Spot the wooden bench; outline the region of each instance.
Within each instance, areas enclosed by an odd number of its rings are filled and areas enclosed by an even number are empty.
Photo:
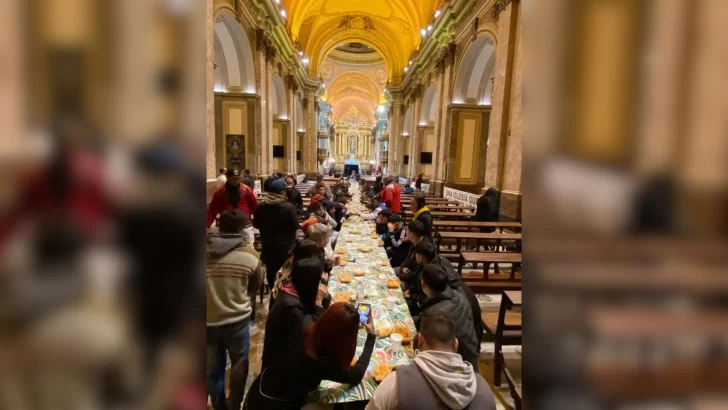
[[[505,290],[522,290],[522,281],[516,281],[490,280],[480,281],[465,281],[466,285],[475,293],[488,294],[497,294]]]
[[[470,206],[464,205],[458,205],[452,204],[439,203],[435,204],[426,205],[431,212],[438,211],[473,211],[476,209]],[[413,213],[409,204],[403,205],[406,215],[412,215]]]
[[[486,228],[499,229],[502,234],[504,228],[513,230],[517,233],[521,231],[522,225],[520,222],[499,222],[501,221],[493,222],[471,221],[455,221],[433,220],[433,228],[435,231],[444,230],[471,230],[480,231],[481,228]]]
[[[456,247],[455,252],[460,252],[462,240],[475,240],[477,250],[480,246],[480,241],[495,241],[497,247],[500,247],[502,241],[520,241],[522,238],[521,234],[495,233],[491,233],[472,231],[438,231],[436,234],[436,246],[438,250],[444,239],[451,239],[456,241]]]
[[[501,305],[498,312],[482,312],[481,316],[484,326],[485,331],[493,337],[494,341],[494,354],[495,358],[494,381],[495,386],[501,386],[501,374],[503,370],[505,362],[504,356],[502,350],[502,346],[509,345],[522,345],[522,317],[520,312],[513,311],[515,307],[522,307],[522,294],[520,290],[516,291],[507,290],[502,293]]]
[[[458,275],[462,278],[462,270],[465,263],[483,263],[483,278],[488,281],[488,270],[491,263],[509,263],[513,264],[510,276],[510,280],[516,280],[515,271],[517,267],[522,263],[522,253],[506,252],[461,252],[458,264]]]

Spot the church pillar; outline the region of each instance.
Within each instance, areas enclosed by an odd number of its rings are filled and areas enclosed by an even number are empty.
[[[304,136],[302,151],[302,155],[304,168],[303,170],[308,177],[314,177],[318,170],[317,146],[318,146],[317,136],[318,130],[318,114],[316,96],[316,89],[307,89],[305,95],[305,100],[304,109],[306,132]]]
[[[513,72],[516,46],[518,23],[518,16],[520,12],[520,1],[511,1],[500,13],[497,18],[498,34],[498,42],[496,46],[496,63],[494,83],[492,98],[492,109],[490,113],[487,156],[485,173],[484,190],[494,186],[500,192],[504,187],[506,155],[508,151],[509,139],[511,132],[511,103],[514,96],[513,81]],[[520,192],[511,198],[516,206]],[[518,182],[518,189],[520,189],[520,174],[517,176]],[[509,179],[509,184],[514,182],[515,177]],[[520,86],[516,91],[520,99]],[[515,157],[511,154],[511,161],[516,162]],[[504,204],[503,197],[501,197],[501,208]],[[511,152],[517,148],[513,143]],[[517,145],[520,151],[520,139]],[[520,172],[520,154],[518,166]],[[516,167],[510,166],[511,171]],[[521,207],[515,207],[507,206],[514,209]],[[520,138],[520,124],[518,130]]]
[[[290,173],[296,173],[296,164],[295,143],[297,136],[296,132],[297,110],[295,109],[296,105],[296,98],[297,87],[291,75],[287,77],[287,96],[289,111],[289,121],[287,129],[285,152],[286,156],[286,171]]]
[[[255,128],[256,134],[253,139],[256,147],[256,154],[255,175],[263,175],[267,173],[268,161],[269,158],[265,143],[269,131],[268,120],[272,115],[269,110],[270,92],[270,75],[266,58],[267,51],[269,47],[268,41],[265,37],[264,30],[256,30],[256,50],[255,54],[256,74],[256,85],[260,96],[255,117]]]
[[[206,178],[211,179],[215,178],[217,174],[216,168],[215,125],[214,100],[214,23],[213,0],[206,0],[206,92]]]
[[[401,115],[403,100],[403,96],[401,92],[392,91],[391,94],[392,99],[390,109],[389,129],[390,133],[388,160],[388,174],[399,175],[401,171],[401,165],[405,151],[404,146],[405,141],[402,138],[402,132]]]
[[[430,183],[433,187],[432,192],[438,194],[442,193],[446,178],[450,141],[450,133],[447,131],[450,129],[451,119],[449,115],[448,108],[451,100],[453,83],[454,69],[453,70],[455,49],[454,45],[450,45],[438,64],[438,101],[436,127],[436,149],[433,156],[434,167],[433,178]]]
[[[422,101],[421,100],[421,87],[418,85],[413,94],[414,101],[411,107],[411,115],[410,128],[408,131],[410,135],[408,140],[409,146],[409,161],[410,177],[417,175],[420,171],[418,149],[417,151],[418,142],[420,138],[418,134],[419,115],[421,108]]]

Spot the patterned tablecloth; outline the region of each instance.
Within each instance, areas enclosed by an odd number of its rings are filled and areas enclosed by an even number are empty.
[[[382,267],[382,261],[387,261],[386,250],[377,246],[377,239],[372,238],[373,222],[357,222],[355,217],[345,223],[339,235],[335,252],[344,247],[349,262],[344,266],[334,267],[329,284],[329,292],[333,295],[344,292],[356,294],[357,280],[363,281],[364,289],[364,303],[369,303],[372,307],[375,329],[392,328],[397,324],[407,326],[413,336],[416,330],[401,289],[389,289],[379,276],[384,275],[388,278],[397,278],[388,262]],[[371,399],[377,387],[373,374],[375,367],[380,364],[399,365],[411,363],[415,355],[412,343],[404,345],[402,350],[396,353],[392,352],[389,337],[377,338],[373,354],[363,380],[358,386],[345,385],[329,381],[323,381],[317,390],[310,395],[309,403],[340,403],[367,400]],[[355,358],[361,354],[366,338],[366,330],[360,328]],[[339,277],[343,273],[350,273],[354,279],[348,284],[341,283]],[[397,300],[394,309],[390,310],[385,304],[388,296],[394,296]],[[355,276],[357,271],[365,271],[365,276]],[[363,247],[372,248],[369,252],[358,251]],[[355,212],[358,206],[352,208]]]

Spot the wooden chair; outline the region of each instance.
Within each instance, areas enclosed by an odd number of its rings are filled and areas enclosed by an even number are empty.
[[[512,311],[514,307],[521,306],[521,291],[503,291],[500,307],[498,313],[490,312],[484,312],[480,315],[483,321],[485,331],[493,337],[494,341],[494,386],[501,386],[501,376],[505,361],[501,346],[512,345],[522,345],[522,326],[521,313]]]

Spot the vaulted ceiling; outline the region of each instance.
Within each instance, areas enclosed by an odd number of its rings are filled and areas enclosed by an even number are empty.
[[[357,42],[362,43],[378,51],[385,60],[389,77],[400,75],[407,64],[412,51],[419,46],[421,39],[420,30],[427,27],[430,23],[439,0],[282,0],[288,14],[288,20],[294,39],[298,40],[304,51],[310,58],[310,70],[317,74],[325,58],[330,51],[346,43]]]

